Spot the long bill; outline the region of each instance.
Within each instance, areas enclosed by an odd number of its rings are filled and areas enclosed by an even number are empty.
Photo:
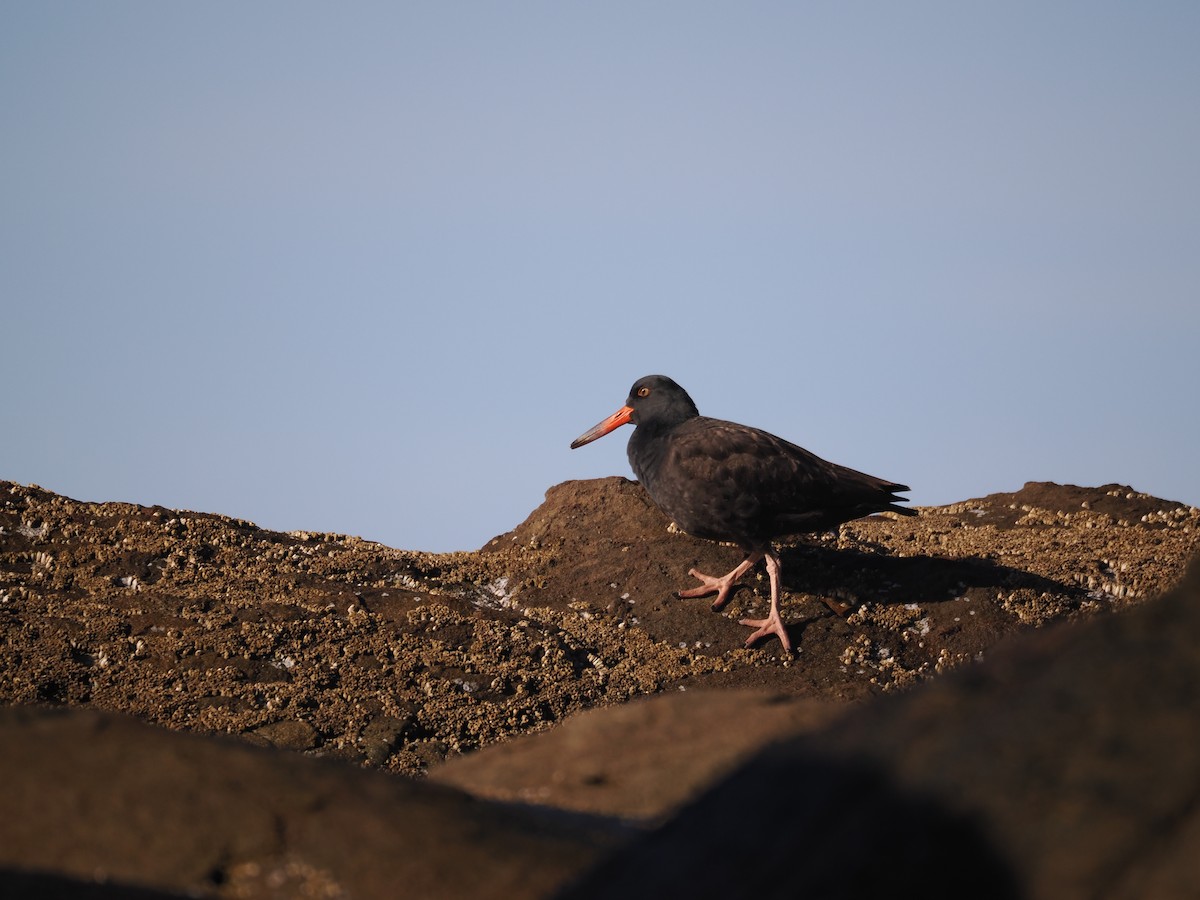
[[[575,449],[593,441],[605,435],[619,427],[630,422],[630,417],[634,410],[628,406],[624,406],[613,414],[582,434],[571,443],[570,448]]]

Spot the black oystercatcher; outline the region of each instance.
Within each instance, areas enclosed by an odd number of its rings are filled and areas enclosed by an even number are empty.
[[[714,577],[691,569],[688,573],[702,582],[700,587],[677,592],[682,599],[717,593],[712,609],[723,609],[737,580],[761,559],[765,558],[771,586],[771,612],[765,620],[741,619],[741,624],[757,629],[748,637],[747,646],[770,634],[776,634],[787,652],[792,646],[779,614],[780,561],[770,542],[780,536],[829,530],[847,521],[882,511],[916,516],[914,509],[894,505],[906,499],[896,495],[910,488],[828,462],[798,446],[763,430],[701,416],[689,395],[669,377],[654,375],[636,380],[623,407],[572,442],[573,450],[629,422],[636,424],[626,450],[633,471],[656,505],[682,530],[697,537],[738,544],[747,555],[739,565],[723,577]]]

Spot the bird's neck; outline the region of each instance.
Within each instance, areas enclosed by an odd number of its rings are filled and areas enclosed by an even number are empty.
[[[677,421],[661,418],[639,423],[630,438],[627,449],[627,454],[634,473],[643,484],[651,482],[662,458],[668,449],[670,433],[681,424],[694,416],[684,416]]]

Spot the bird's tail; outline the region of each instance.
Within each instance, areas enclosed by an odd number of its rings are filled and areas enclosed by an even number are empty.
[[[908,498],[897,495],[908,492],[912,489],[906,485],[891,483],[883,485],[883,489],[888,492],[888,503],[881,511],[893,512],[905,516],[914,517],[919,514],[917,510],[910,507],[902,506],[896,504],[910,502]]]

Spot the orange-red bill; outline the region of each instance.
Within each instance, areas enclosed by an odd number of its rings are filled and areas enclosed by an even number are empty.
[[[632,407],[624,406],[612,415],[602,421],[578,437],[570,445],[571,449],[575,449],[601,437],[621,426],[628,423],[633,412]]]

